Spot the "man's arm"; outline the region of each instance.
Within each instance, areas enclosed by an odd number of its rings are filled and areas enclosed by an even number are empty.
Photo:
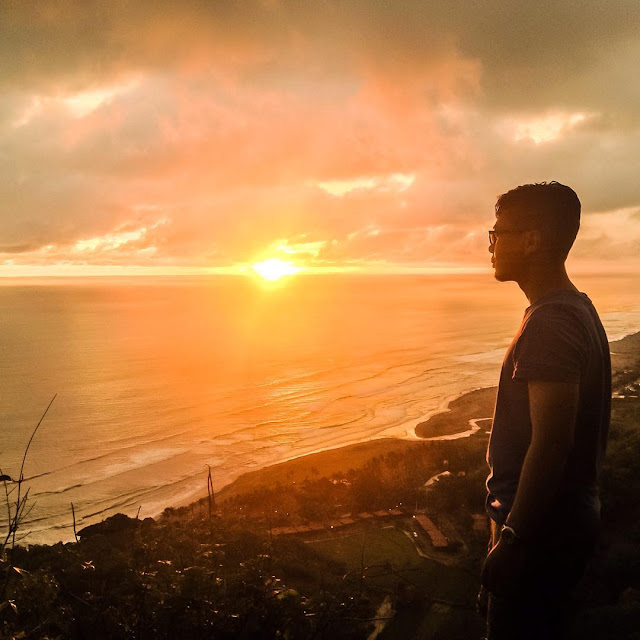
[[[524,461],[514,503],[506,522],[517,534],[525,538],[540,528],[543,515],[561,487],[566,461],[573,443],[575,425],[579,395],[579,383],[543,381],[534,380],[527,383],[528,387],[532,435],[531,442]]]
[[[502,535],[485,560],[482,572],[482,583],[485,589],[495,595],[510,597],[526,583],[526,574],[529,538],[533,539],[543,526],[542,518],[561,487],[567,458],[573,443],[579,393],[579,383],[539,381],[528,381],[530,413],[532,426],[532,438],[523,464],[515,499],[506,524],[511,527],[519,539],[514,542]]]

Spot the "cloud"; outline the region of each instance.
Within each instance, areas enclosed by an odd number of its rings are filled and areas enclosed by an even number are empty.
[[[593,2],[516,3],[364,2],[186,0],[182,2],[49,0],[21,2],[11,0],[0,4],[0,260],[41,261],[77,260],[106,263],[225,265],[249,261],[278,245],[296,247],[300,257],[321,265],[362,259],[420,263],[430,259],[484,262],[486,245],[480,230],[490,226],[495,195],[524,182],[557,179],[574,187],[581,197],[586,219],[598,212],[619,223],[613,211],[640,206],[638,85],[632,79],[640,61],[640,6],[634,0],[605,5]],[[623,240],[604,236],[598,242],[611,249]]]
[[[320,188],[331,195],[341,197],[354,191],[375,189],[373,190],[390,191],[400,193],[407,190],[414,183],[415,175],[396,173],[388,176],[377,176],[357,177],[350,180],[335,180],[316,183]]]

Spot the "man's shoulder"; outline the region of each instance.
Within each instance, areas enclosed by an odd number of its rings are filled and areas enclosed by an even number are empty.
[[[590,326],[598,316],[596,311],[590,299],[584,294],[571,291],[567,291],[543,298],[530,306],[525,313],[522,329],[548,326],[552,326],[557,330],[565,326],[574,330],[581,326]]]
[[[514,380],[553,380],[567,382],[578,382],[591,363],[604,362],[608,351],[606,335],[596,312],[588,297],[574,292],[572,295],[558,295],[548,296],[528,309],[515,341],[511,355]]]

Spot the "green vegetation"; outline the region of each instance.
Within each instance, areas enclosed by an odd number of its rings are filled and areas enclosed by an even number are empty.
[[[465,594],[461,586],[464,582],[470,582],[468,575],[462,578],[460,569],[417,554],[415,545],[408,536],[396,526],[387,528],[373,528],[316,542],[312,546],[325,557],[344,563],[348,570],[347,576],[354,580],[360,580],[363,572],[368,590],[386,595],[397,590],[400,585],[412,588],[415,593],[436,600],[447,600],[462,607],[472,608],[473,600],[477,592],[475,588]]]
[[[230,493],[224,501],[212,495],[189,507],[167,510],[157,521],[115,516],[79,532],[79,543],[7,548],[0,564],[0,638],[34,638],[367,638],[378,617],[388,623],[378,639],[392,640],[416,637],[462,640],[481,636],[483,624],[473,609],[481,562],[486,550],[486,533],[474,530],[471,514],[483,512],[486,434],[482,431],[463,441],[405,443],[383,455],[361,458],[359,467],[323,476],[308,462],[306,476],[301,476],[302,462],[293,461],[298,474],[288,474],[286,465],[278,470],[280,483],[254,483],[250,491]],[[603,534],[601,544],[578,592],[578,612],[572,639],[632,640],[640,627],[640,476],[640,404],[637,398],[614,399],[612,430],[603,477]],[[454,544],[445,550],[435,549],[410,515],[416,510],[425,511],[438,529]],[[357,513],[398,508],[405,514],[357,520]],[[424,482],[445,469],[451,473],[425,491]],[[296,534],[280,535],[283,527],[317,525]],[[331,528],[331,522],[352,513],[355,522]],[[379,608],[386,601],[392,609]]]
[[[464,444],[458,441],[419,442],[402,452],[391,452],[366,460],[361,467],[319,478],[307,477],[301,482],[292,481],[269,487],[263,486],[229,498],[223,505],[227,513],[267,521],[274,526],[298,525],[308,521],[327,520],[348,512],[373,511],[401,506],[409,510],[428,507],[433,512],[446,511],[468,523],[468,509],[482,510],[484,494],[486,436],[479,435],[465,440]],[[451,491],[424,492],[423,486],[430,477],[444,470],[450,471],[452,477],[443,481]]]
[[[189,520],[180,514],[157,523],[150,519],[142,521],[117,515],[82,532],[80,543],[13,549],[9,555],[13,569],[3,568],[4,593],[1,628],[2,637],[121,638],[340,638],[365,637],[372,611],[369,601],[346,592],[341,585],[343,566],[325,559],[304,544],[277,539],[271,542],[265,534],[238,527],[221,518],[210,524],[207,517]],[[305,595],[291,584],[303,581],[309,588]],[[325,584],[312,584],[315,577],[323,576]]]
[[[328,530],[305,537],[272,535],[275,527],[338,517],[348,511],[387,509],[407,500],[418,508],[433,500],[446,503],[448,499],[435,497],[441,490],[421,491],[422,484],[444,464],[456,474],[466,456],[450,443],[417,443],[410,456],[391,453],[368,461],[363,467],[327,478],[314,475],[304,481],[257,490],[225,501],[211,518],[208,497],[190,508],[168,509],[157,522],[118,515],[78,532],[80,542],[9,550],[0,570],[2,585],[1,637],[120,638],[275,638],[365,638],[372,629],[377,607],[390,594],[395,604],[412,610],[426,602],[449,601],[472,612],[476,575],[418,555],[409,516],[396,521],[405,523],[390,528],[364,521],[339,534]],[[460,512],[460,519],[468,530],[471,524],[468,514]],[[376,478],[377,493],[372,494],[368,487],[369,478]],[[460,489],[465,478],[456,476],[450,480]]]
[[[603,527],[600,544],[579,591],[580,614],[577,620],[572,638],[579,639],[592,638],[600,640],[628,640],[640,638],[640,526],[640,471],[638,464],[640,457],[640,404],[637,398],[640,385],[636,382],[627,391],[635,397],[614,398],[613,405],[611,430],[602,478]]]

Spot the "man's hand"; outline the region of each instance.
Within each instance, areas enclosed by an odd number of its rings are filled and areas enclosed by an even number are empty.
[[[528,560],[531,552],[527,549],[527,544],[521,540],[510,535],[501,535],[500,540],[491,550],[485,560],[482,570],[482,585],[487,592],[502,597],[508,597],[516,595],[521,592],[527,585]]]

